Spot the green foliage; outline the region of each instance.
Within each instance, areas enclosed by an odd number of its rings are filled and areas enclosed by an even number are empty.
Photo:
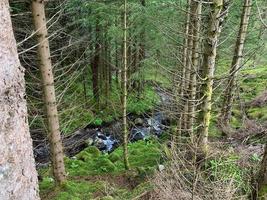
[[[102,125],[103,121],[102,119],[98,118],[96,118],[93,123],[94,124],[98,126]]]
[[[155,92],[154,88],[150,86],[146,86],[143,92],[139,98],[138,94],[130,94],[127,100],[127,108],[128,112],[140,115],[141,114],[146,112],[152,109],[159,101],[159,97],[157,93]]]
[[[95,109],[87,110],[83,107],[75,106],[71,109],[64,109],[60,114],[60,119],[62,126],[62,131],[66,134],[71,133],[80,128],[84,127],[89,124],[100,126],[106,122],[110,122],[118,118],[120,118],[121,114],[120,91],[115,87],[113,87],[113,90],[109,97],[108,102],[109,106],[105,105],[106,98],[102,99],[101,97],[101,105],[99,109],[93,108]],[[152,86],[146,86],[143,92],[139,98],[138,94],[134,92],[130,92],[127,101],[128,106],[127,107],[128,113],[141,114],[150,110],[159,102],[159,97]],[[81,99],[74,100],[76,99],[70,98],[71,99],[66,98],[65,101],[71,103],[82,104]],[[88,94],[88,99],[92,99],[88,104],[94,105],[96,104],[93,100],[92,94]],[[80,85],[78,83],[73,86]],[[39,123],[41,122],[35,121]],[[64,105],[61,106],[64,107]]]

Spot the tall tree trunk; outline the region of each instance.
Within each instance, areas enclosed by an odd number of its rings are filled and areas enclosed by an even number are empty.
[[[116,40],[115,49],[115,68],[116,66],[115,73],[116,77],[115,81],[118,87],[120,85],[119,82],[120,73],[119,75],[120,68],[119,65],[119,50],[117,41]]]
[[[193,36],[192,57],[192,64],[190,78],[189,87],[189,91],[188,98],[189,96],[188,107],[188,114],[187,129],[192,138],[193,136],[193,129],[195,114],[196,91],[197,83],[197,73],[199,66],[199,41],[201,21],[202,3],[197,1],[192,1],[192,9],[191,14],[192,20],[191,20],[193,28]]]
[[[7,200],[15,199],[24,200],[39,200],[37,173],[35,168],[32,147],[32,142],[29,131],[27,116],[27,110],[26,106],[25,93],[24,70],[20,64],[17,51],[16,43],[13,32],[9,10],[9,5],[8,0],[2,0],[0,3],[0,28],[0,92],[0,155],[0,200]]]
[[[252,0],[244,0],[243,10],[242,12],[241,21],[236,43],[235,48],[234,56],[232,61],[231,68],[227,85],[226,91],[224,96],[223,107],[221,113],[221,118],[220,118],[222,126],[227,127],[229,126],[231,115],[232,110],[232,106],[234,99],[235,86],[236,78],[238,71],[239,71],[243,55],[243,52],[245,40],[247,32],[250,15],[252,4]]]
[[[177,131],[178,129],[178,134],[180,137],[184,128],[184,122],[183,120],[185,115],[184,114],[186,100],[185,102],[185,94],[184,96],[185,90],[185,81],[186,67],[187,61],[188,43],[189,28],[190,22],[190,10],[191,0],[187,0],[187,14],[185,26],[184,35],[185,35],[183,47],[182,60],[181,81],[180,79],[180,97],[181,101],[179,101],[179,113],[180,111],[178,124]]]
[[[146,38],[145,40],[146,34],[146,32],[144,24],[143,23],[142,28],[140,35],[140,39],[139,46],[140,44],[139,51],[139,61],[138,70],[142,70],[143,64],[145,59],[146,49],[145,44]],[[144,89],[144,73],[140,72],[142,73],[139,73],[138,82],[138,98],[139,98]],[[140,0],[141,5],[144,10],[146,6],[146,0]],[[142,12],[145,13],[145,12],[146,11]],[[145,21],[145,19],[142,20]]]
[[[208,135],[210,122],[211,112],[213,86],[213,82],[215,66],[215,62],[217,51],[218,38],[221,31],[221,27],[225,16],[227,13],[228,8],[224,7],[223,0],[213,0],[211,5],[212,9],[209,15],[209,25],[207,31],[207,37],[205,40],[203,60],[203,64],[202,68],[203,72],[202,82],[201,88],[203,96],[202,99],[201,110],[199,116],[199,121],[201,125],[199,129],[199,145],[200,149],[204,156],[208,153]],[[224,12],[223,9],[227,9]]]
[[[192,15],[193,15],[192,11],[193,0],[189,1],[188,0],[189,5],[188,12],[189,18],[187,41],[187,50],[185,66],[184,83],[183,89],[184,87],[183,96],[184,94],[183,111],[182,128],[188,135],[188,122],[189,112],[188,108],[189,104],[189,87],[191,80],[190,81],[190,76],[192,68],[192,57],[193,37],[193,29],[194,29],[192,21]]]
[[[32,11],[34,23],[38,41],[38,54],[40,62],[40,68],[42,79],[43,88],[45,105],[46,109],[48,128],[48,135],[50,142],[50,146],[52,157],[52,168],[53,172],[56,182],[60,184],[65,181],[66,177],[64,162],[64,156],[61,138],[57,107],[55,91],[54,84],[54,80],[50,53],[48,37],[48,33],[46,23],[44,1],[40,0],[32,0]]]
[[[92,71],[92,75],[93,93],[95,101],[99,104],[99,95],[100,97],[99,90],[99,83],[98,79],[99,71],[100,53],[100,34],[99,21],[97,18],[95,26],[96,35],[95,33],[95,48],[94,57],[91,65]]]
[[[122,93],[122,101],[123,119],[123,143],[124,157],[124,161],[125,169],[128,170],[130,166],[129,167],[128,154],[128,138],[127,119],[127,0],[124,0],[124,22],[123,37],[124,35],[123,44],[123,61],[122,80],[122,86],[123,84]]]

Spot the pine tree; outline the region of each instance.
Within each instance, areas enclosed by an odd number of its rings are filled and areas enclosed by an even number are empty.
[[[217,53],[218,38],[220,34],[224,18],[226,15],[228,10],[227,5],[224,5],[224,0],[212,0],[211,11],[209,15],[209,23],[206,36],[204,47],[203,59],[201,79],[202,79],[201,88],[201,93],[203,94],[200,114],[199,115],[199,122],[201,126],[199,130],[199,147],[204,156],[208,153],[208,137],[211,113],[213,86],[214,73],[215,67],[215,61]]]
[[[236,87],[235,85],[236,83],[236,78],[237,74],[240,69],[243,56],[243,52],[249,21],[252,4],[252,0],[244,0],[243,10],[242,13],[239,31],[236,42],[234,56],[232,60],[232,62],[228,81],[227,82],[226,92],[225,92],[222,110],[221,113],[220,121],[222,128],[222,130],[226,130],[229,126],[231,115],[232,110],[232,106],[234,99],[234,95]]]
[[[66,177],[64,162],[64,155],[61,138],[56,99],[54,84],[54,80],[52,66],[48,37],[48,33],[46,25],[45,10],[44,0],[32,0],[32,11],[35,28],[37,34],[38,46],[38,54],[40,62],[39,66],[42,78],[43,89],[45,106],[46,110],[47,118],[48,131],[49,131],[48,135],[50,143],[51,154],[52,164],[53,173],[57,183],[61,184],[65,181]]]
[[[127,0],[124,0],[124,21],[123,38],[123,61],[122,80],[122,100],[123,120],[123,141],[124,159],[125,169],[129,169],[128,152],[128,138],[127,119]]]

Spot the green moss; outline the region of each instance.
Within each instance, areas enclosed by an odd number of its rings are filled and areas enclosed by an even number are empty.
[[[142,166],[145,167],[152,167],[157,165],[160,161],[162,157],[161,147],[159,143],[156,141],[152,140],[151,142],[149,141],[137,141],[139,142],[129,144],[129,160],[131,168],[134,168]],[[124,169],[124,166],[122,158],[120,161],[115,163],[118,169]],[[119,155],[123,155],[123,153],[122,148],[119,148],[115,150]]]
[[[119,147],[109,155],[105,154],[100,154],[97,156],[93,156],[95,152],[94,148],[87,148],[72,159],[68,158],[64,158],[68,174],[70,179],[75,176],[83,176],[100,175],[112,174],[116,177],[117,174],[125,173],[123,158],[123,148]],[[129,144],[129,159],[132,170],[129,176],[141,181],[143,181],[145,177],[153,174],[159,164],[162,160],[161,146],[157,140],[154,139],[150,141],[137,141],[139,142]],[[68,180],[63,186],[53,191],[57,194],[54,200],[77,199],[92,199],[94,192],[103,191],[105,186],[110,184],[105,182],[98,182],[94,183],[83,181],[74,181]],[[148,186],[144,185],[135,190],[129,190],[126,188],[114,188],[109,186],[110,194],[106,198],[112,197],[115,199],[131,199],[137,196],[146,190]],[[54,186],[52,178],[46,177],[40,184],[41,193],[43,194],[53,190]]]
[[[94,146],[89,146],[91,147],[87,147],[84,151],[88,153],[89,154],[91,154],[95,159],[95,157],[99,157],[101,153],[99,149],[98,148]]]
[[[120,161],[120,157],[121,158],[119,154],[115,153],[111,153],[108,157],[109,160],[114,163],[118,161],[119,159]]]
[[[90,199],[92,198],[92,194],[97,191],[100,190],[104,189],[104,186],[102,182],[96,182],[94,183],[82,181],[66,181],[61,187],[61,191],[58,193],[54,199],[55,200],[77,200]]]
[[[78,160],[87,161],[91,159],[92,159],[92,154],[91,154],[86,151],[84,151],[80,152],[80,153],[76,155],[76,157]]]
[[[103,157],[99,159],[98,159],[95,164],[97,166],[99,166],[99,170],[103,172],[114,172],[116,170],[116,166],[107,158]]]
[[[54,187],[55,183],[53,178],[51,177],[44,177],[42,181],[40,182],[39,187],[40,190],[50,190]]]

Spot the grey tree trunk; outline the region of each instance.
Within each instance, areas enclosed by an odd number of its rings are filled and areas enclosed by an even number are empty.
[[[185,75],[186,77],[186,73],[187,67],[186,69],[187,63],[188,45],[189,30],[190,20],[190,10],[191,0],[187,0],[187,13],[185,26],[184,33],[185,37],[184,40],[182,58],[182,66],[180,84],[180,101],[178,102],[179,106],[179,110],[180,114],[179,115],[179,119],[177,128],[178,136],[181,136],[182,132],[183,132],[185,127],[185,123],[184,119],[186,114],[184,113],[186,108],[185,90],[186,84],[186,80]]]
[[[213,82],[215,66],[215,62],[217,51],[218,38],[220,34],[221,30],[222,23],[227,12],[227,8],[224,7],[224,0],[213,0],[212,3],[213,3],[209,18],[209,24],[207,32],[207,36],[205,40],[203,60],[202,71],[203,69],[201,80],[202,78],[201,93],[203,94],[201,106],[201,110],[199,116],[199,121],[200,125],[199,132],[199,147],[204,156],[208,153],[208,137],[210,121],[211,113],[212,98],[213,86]],[[224,12],[223,9],[226,9]]]
[[[32,148],[32,142],[29,131],[27,116],[27,110],[26,106],[25,93],[24,70],[21,66],[18,57],[16,42],[13,33],[9,9],[8,0],[2,0],[0,3],[0,60],[0,156],[0,200],[39,200],[37,173],[35,167]]]
[[[192,57],[192,63],[190,76],[189,89],[188,93],[189,91],[188,99],[189,97],[188,106],[188,116],[187,129],[192,139],[193,139],[193,133],[195,114],[196,101],[197,73],[199,66],[199,47],[200,33],[201,19],[202,7],[202,3],[197,1],[192,1],[191,18],[193,19],[191,20],[193,28],[193,36]]]
[[[189,93],[190,93],[189,89],[190,81],[191,83],[190,76],[192,68],[192,58],[193,38],[193,30],[194,28],[192,22],[192,11],[193,13],[192,6],[194,0],[189,1],[187,2],[190,3],[189,8],[189,14],[188,12],[189,18],[188,30],[187,41],[187,50],[185,67],[184,84],[183,89],[184,87],[183,97],[184,95],[184,103],[182,125],[183,129],[188,135],[188,130],[189,108]]]
[[[45,11],[44,0],[32,0],[32,11],[35,28],[37,33],[38,45],[38,54],[40,61],[40,68],[42,79],[44,98],[47,117],[48,131],[49,131],[48,135],[50,143],[52,166],[53,173],[55,178],[56,182],[60,184],[65,180],[66,176],[64,162],[64,156],[61,138],[60,131],[58,115],[56,99],[54,84],[54,80],[50,53],[48,37],[48,33],[46,25]]]
[[[230,119],[231,119],[232,105],[234,100],[234,96],[236,79],[237,74],[240,68],[241,62],[242,61],[244,45],[248,27],[250,15],[252,4],[252,0],[244,0],[243,10],[242,13],[239,31],[236,42],[234,56],[232,61],[231,68],[227,85],[226,91],[224,97],[223,107],[221,113],[220,122],[223,127],[229,127]],[[221,130],[225,130],[224,128]]]
[[[123,121],[123,143],[124,157],[124,161],[125,169],[129,170],[128,151],[128,138],[127,119],[127,0],[124,0],[124,22],[123,37],[123,61],[122,80],[122,101]]]

